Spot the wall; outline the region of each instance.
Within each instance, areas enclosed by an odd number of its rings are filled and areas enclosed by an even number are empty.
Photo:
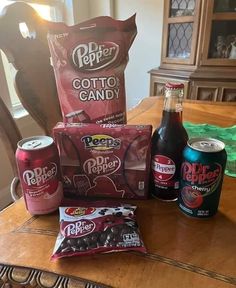
[[[155,67],[159,66],[160,62],[161,52],[162,32],[163,10],[164,0],[148,0],[144,1],[140,0],[115,0],[114,8],[115,14],[115,18],[120,19],[125,19],[136,13],[136,20],[138,33],[132,47],[131,46],[129,57],[130,59],[125,72],[126,78],[127,107],[130,108],[138,104],[142,98],[149,96],[149,76],[148,71]]]

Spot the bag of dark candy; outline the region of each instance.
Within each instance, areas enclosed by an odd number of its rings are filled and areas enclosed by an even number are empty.
[[[57,238],[52,257],[52,259],[56,259],[64,257],[74,256],[91,255],[97,253],[105,253],[131,250],[146,253],[146,249],[140,235],[140,233],[134,212],[137,206],[124,205],[126,206],[112,207],[60,207],[60,231]]]

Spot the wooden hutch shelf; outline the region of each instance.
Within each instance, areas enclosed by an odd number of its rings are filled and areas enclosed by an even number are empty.
[[[150,70],[150,95],[163,95],[165,82],[181,82],[185,84],[184,97],[189,99],[215,101],[236,101],[236,0],[168,0],[164,2],[164,14],[163,33],[162,54],[160,67]]]

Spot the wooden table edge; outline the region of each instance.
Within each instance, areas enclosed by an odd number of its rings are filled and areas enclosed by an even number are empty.
[[[0,284],[2,288],[5,284],[20,285],[24,286],[28,285],[32,287],[51,288],[62,288],[60,287],[67,288],[78,287],[83,288],[81,287],[88,288],[111,288],[111,286],[99,283],[94,282],[89,280],[78,277],[66,275],[59,274],[49,271],[37,269],[30,267],[18,266],[14,266],[2,263],[0,263]]]
[[[136,105],[132,107],[127,111],[127,116],[128,114],[127,120],[128,122],[134,118],[138,116],[136,115],[147,111],[153,106],[153,104],[157,101],[164,101],[164,97],[162,96],[151,96],[141,99]],[[199,100],[183,99],[183,106],[184,104],[184,103],[195,104],[208,105],[213,106],[236,106],[236,102],[215,102],[213,101]],[[139,109],[141,110],[137,114],[132,116],[132,112]],[[129,114],[131,114],[130,118],[129,115]]]

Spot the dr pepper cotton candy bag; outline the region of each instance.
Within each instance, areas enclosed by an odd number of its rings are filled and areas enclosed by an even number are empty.
[[[109,123],[126,123],[126,106],[125,91],[124,70],[128,61],[128,51],[137,33],[135,15],[124,21],[115,20],[109,17],[98,17],[73,26],[68,26],[62,23],[49,23],[49,30],[48,39],[56,80],[60,103],[63,116],[63,121],[67,123],[76,122]]]

